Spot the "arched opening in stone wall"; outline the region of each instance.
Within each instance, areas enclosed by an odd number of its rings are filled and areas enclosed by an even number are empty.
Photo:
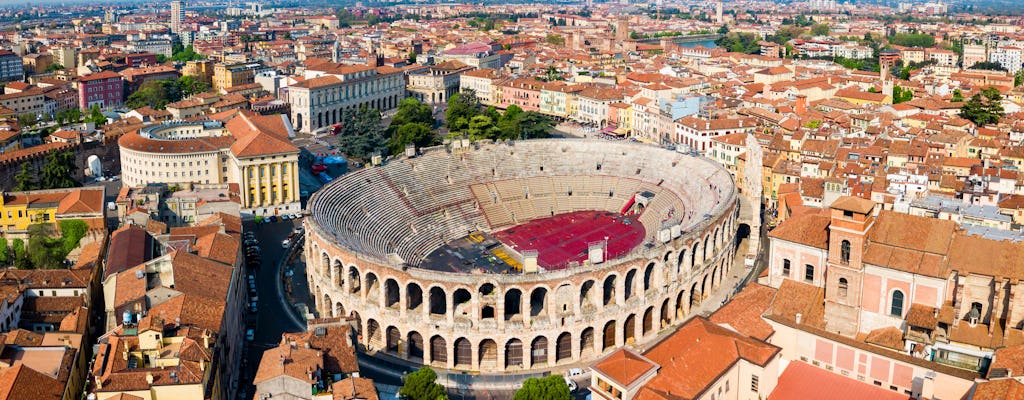
[[[397,354],[400,348],[400,342],[401,336],[399,330],[395,327],[392,326],[387,329],[386,338],[386,351]]]
[[[604,279],[602,304],[605,306],[615,304],[616,279],[618,277],[615,275],[611,275]]]
[[[580,357],[586,359],[584,358],[588,358],[594,354],[594,328],[590,327],[584,329],[581,333],[580,338]]]
[[[539,336],[532,341],[531,346],[531,365],[534,367],[547,364],[548,356],[548,342],[547,338],[543,336]]]
[[[463,316],[467,317],[471,315],[469,304],[472,298],[470,293],[468,290],[460,288],[455,291],[453,295],[453,308],[455,312],[455,316]]]
[[[522,294],[521,290],[516,288],[511,288],[506,291],[504,297],[504,319],[507,321],[511,320],[517,317],[521,320],[522,316],[521,314]]]
[[[466,368],[471,367],[472,363],[472,346],[468,339],[464,338],[460,338],[455,341],[454,347],[455,359],[455,366]]]
[[[653,326],[653,316],[654,306],[648,308],[645,312],[643,317],[642,330],[642,335],[646,336],[652,332]]]
[[[380,294],[380,286],[379,281],[377,275],[372,272],[366,274],[365,282],[366,288],[366,295],[369,300],[368,301],[375,304],[379,304]]]
[[[431,358],[433,362],[443,364],[447,363],[447,347],[446,342],[444,338],[438,335],[432,337],[430,342],[431,346],[430,352],[431,354]]]
[[[645,269],[644,273],[643,284],[643,291],[645,296],[654,286],[654,279],[655,263],[649,263]]]
[[[523,345],[521,339],[511,339],[506,344],[505,348],[506,368],[511,367],[523,367]]]
[[[365,338],[367,344],[372,348],[376,349],[381,347],[382,339],[379,323],[373,319],[369,319],[367,322],[367,332]]]
[[[432,287],[429,291],[429,314],[444,316],[448,313],[447,306],[447,295],[441,287]]]
[[[530,301],[530,317],[536,317],[547,316],[547,296],[548,292],[546,288],[542,287],[537,287],[531,292]]]
[[[560,334],[556,342],[556,362],[571,361],[572,357],[572,339],[571,334],[567,332],[562,332],[564,333]]]
[[[361,294],[362,283],[361,282],[361,277],[358,269],[353,266],[349,266],[349,281],[351,286],[349,291],[353,294]]]
[[[585,313],[592,312],[596,308],[595,293],[594,287],[596,282],[592,280],[586,280],[581,286],[579,299],[580,303],[581,312]]]
[[[627,272],[625,279],[624,286],[624,299],[628,301],[628,300],[632,298],[635,293],[635,288],[637,269],[632,269]]]
[[[413,311],[418,310],[423,303],[423,294],[422,289],[419,284],[411,282],[407,284],[406,291],[406,295],[407,309]]]
[[[409,358],[414,361],[421,362],[424,354],[423,338],[418,332],[412,331],[408,334],[407,342]]]
[[[670,299],[665,299],[662,303],[660,311],[661,311],[658,329],[660,330],[665,328],[671,324],[673,320],[673,314],[670,313]]]
[[[388,278],[385,282],[385,307],[396,309],[400,308],[400,292],[398,284],[396,280]]]
[[[626,344],[631,344],[635,343],[636,339],[635,335],[636,333],[636,314],[630,314],[626,319],[623,325],[623,334],[624,340]]]
[[[606,351],[615,347],[616,337],[616,320],[611,320],[606,323],[603,330],[603,342],[602,351]]]
[[[478,362],[481,369],[494,369],[498,368],[498,350],[495,341],[491,339],[486,339],[481,341],[478,350],[479,358]]]

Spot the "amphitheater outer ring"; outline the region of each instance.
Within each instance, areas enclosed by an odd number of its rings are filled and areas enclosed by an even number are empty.
[[[626,256],[600,264],[537,274],[510,275],[445,273],[390,263],[341,244],[316,218],[323,189],[310,198],[311,217],[303,219],[306,229],[305,254],[309,287],[320,317],[349,317],[358,331],[360,348],[372,355],[382,352],[415,363],[441,368],[491,374],[532,373],[595,360],[621,346],[633,343],[642,344],[657,338],[657,333],[684,321],[694,307],[719,287],[735,258],[739,203],[730,177],[725,198],[699,222],[688,227],[681,236],[648,248],[642,245]],[[443,149],[425,149],[422,157],[439,156],[455,157]],[[711,160],[698,158],[717,173],[729,174]],[[627,146],[636,150],[641,145],[600,142],[602,146]],[[456,305],[467,293],[470,299]],[[471,146],[502,146],[484,143]]]

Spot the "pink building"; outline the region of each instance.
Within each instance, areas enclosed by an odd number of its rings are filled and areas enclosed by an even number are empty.
[[[526,111],[538,111],[540,108],[540,82],[532,79],[527,79],[515,79],[507,82],[501,87],[502,93],[502,107],[506,108],[510,105],[516,105]]]
[[[103,71],[101,72],[78,77],[79,108],[84,109],[88,109],[95,105],[103,108],[123,105],[124,95],[124,88],[122,79],[120,75],[111,71]]]

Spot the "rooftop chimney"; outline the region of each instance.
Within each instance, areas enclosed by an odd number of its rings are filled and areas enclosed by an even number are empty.
[[[795,322],[798,324],[800,324],[802,320],[802,315],[801,313],[797,313],[795,317]]]

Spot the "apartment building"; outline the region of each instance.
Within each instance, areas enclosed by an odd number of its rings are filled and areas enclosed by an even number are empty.
[[[79,98],[79,107],[84,110],[88,109],[95,105],[101,108],[114,107],[123,105],[124,101],[124,86],[122,78],[119,74],[111,71],[104,71],[82,76],[77,79]]]
[[[320,60],[306,67],[304,80],[288,87],[288,102],[291,106],[291,119],[296,131],[309,133],[339,123],[345,109],[357,110],[364,107],[378,110],[382,112],[396,108],[399,102],[406,97],[406,87],[403,70],[385,66],[347,65]]]

